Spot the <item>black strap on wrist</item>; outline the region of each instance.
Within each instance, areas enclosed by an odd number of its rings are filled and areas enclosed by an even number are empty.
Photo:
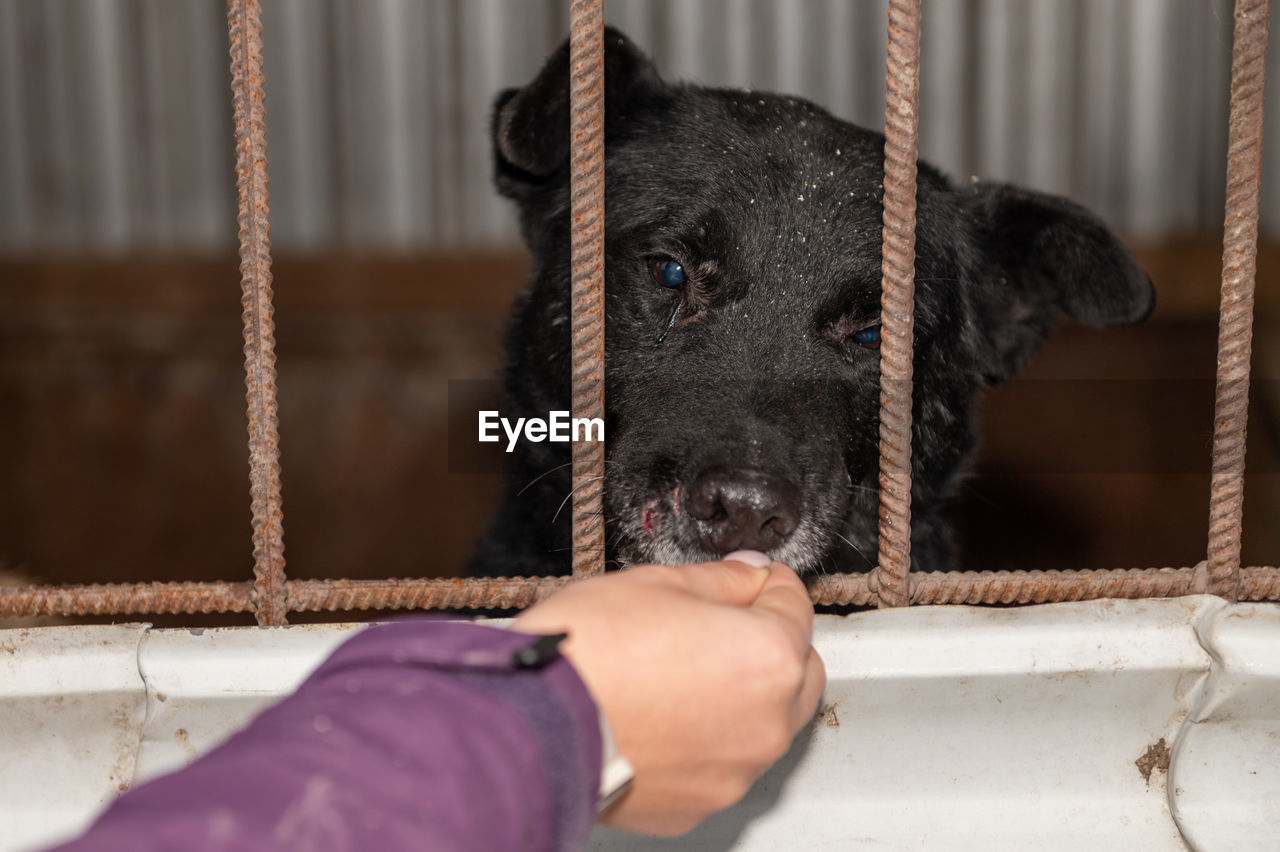
[[[558,647],[563,640],[567,638],[567,633],[543,635],[527,646],[513,653],[512,658],[512,664],[517,669],[540,669],[560,656]]]

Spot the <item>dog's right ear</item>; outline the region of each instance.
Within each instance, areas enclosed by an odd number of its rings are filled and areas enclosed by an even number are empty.
[[[570,142],[569,84],[570,80],[569,44],[567,40],[552,56],[535,79],[524,88],[506,90],[496,98],[492,127],[495,156],[495,180],[502,194],[519,200],[531,189],[544,184],[563,169],[567,171]],[[604,69],[606,133],[626,111],[627,104],[640,93],[657,90],[664,86],[650,59],[623,34],[612,28],[606,28],[604,35]]]

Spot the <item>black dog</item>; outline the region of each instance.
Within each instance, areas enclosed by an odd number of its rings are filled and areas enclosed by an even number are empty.
[[[865,571],[876,564],[879,322],[883,137],[834,118],[810,102],[772,94],[669,84],[630,41],[612,29],[606,33],[606,517],[610,564],[704,561],[741,547],[766,551],[800,571]],[[1141,322],[1154,307],[1152,283],[1101,220],[1063,199],[995,183],[956,185],[923,163],[918,179],[912,553],[916,566],[932,571],[950,568],[951,547],[943,509],[975,450],[973,400],[982,387],[1012,377],[1063,313],[1094,326]],[[499,95],[493,123],[497,188],[516,203],[533,262],[529,284],[515,305],[507,340],[505,417],[541,417],[570,407],[568,47],[564,46],[529,86]],[[473,574],[567,573],[570,554],[568,445],[520,441],[501,510],[471,565]]]

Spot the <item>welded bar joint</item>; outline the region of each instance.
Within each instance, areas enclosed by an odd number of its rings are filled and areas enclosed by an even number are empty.
[[[254,607],[259,624],[284,624],[287,616],[283,545],[283,518],[279,453],[268,211],[265,106],[260,6],[257,0],[229,0],[228,5],[235,137],[246,381],[254,567]]]
[[[604,420],[604,57],[602,0],[574,0],[571,4],[570,67],[571,201],[571,278],[572,405],[573,417]],[[572,448],[572,575],[583,576],[604,571],[605,537],[603,513],[604,442],[576,441]]]

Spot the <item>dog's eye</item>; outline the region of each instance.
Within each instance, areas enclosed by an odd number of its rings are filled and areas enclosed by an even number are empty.
[[[659,255],[649,259],[649,272],[655,282],[665,287],[673,289],[678,288],[686,282],[686,276],[683,266],[677,261],[667,256]]]
[[[862,346],[869,349],[877,349],[880,347],[881,333],[881,326],[878,324],[863,329],[852,335],[852,340]]]

